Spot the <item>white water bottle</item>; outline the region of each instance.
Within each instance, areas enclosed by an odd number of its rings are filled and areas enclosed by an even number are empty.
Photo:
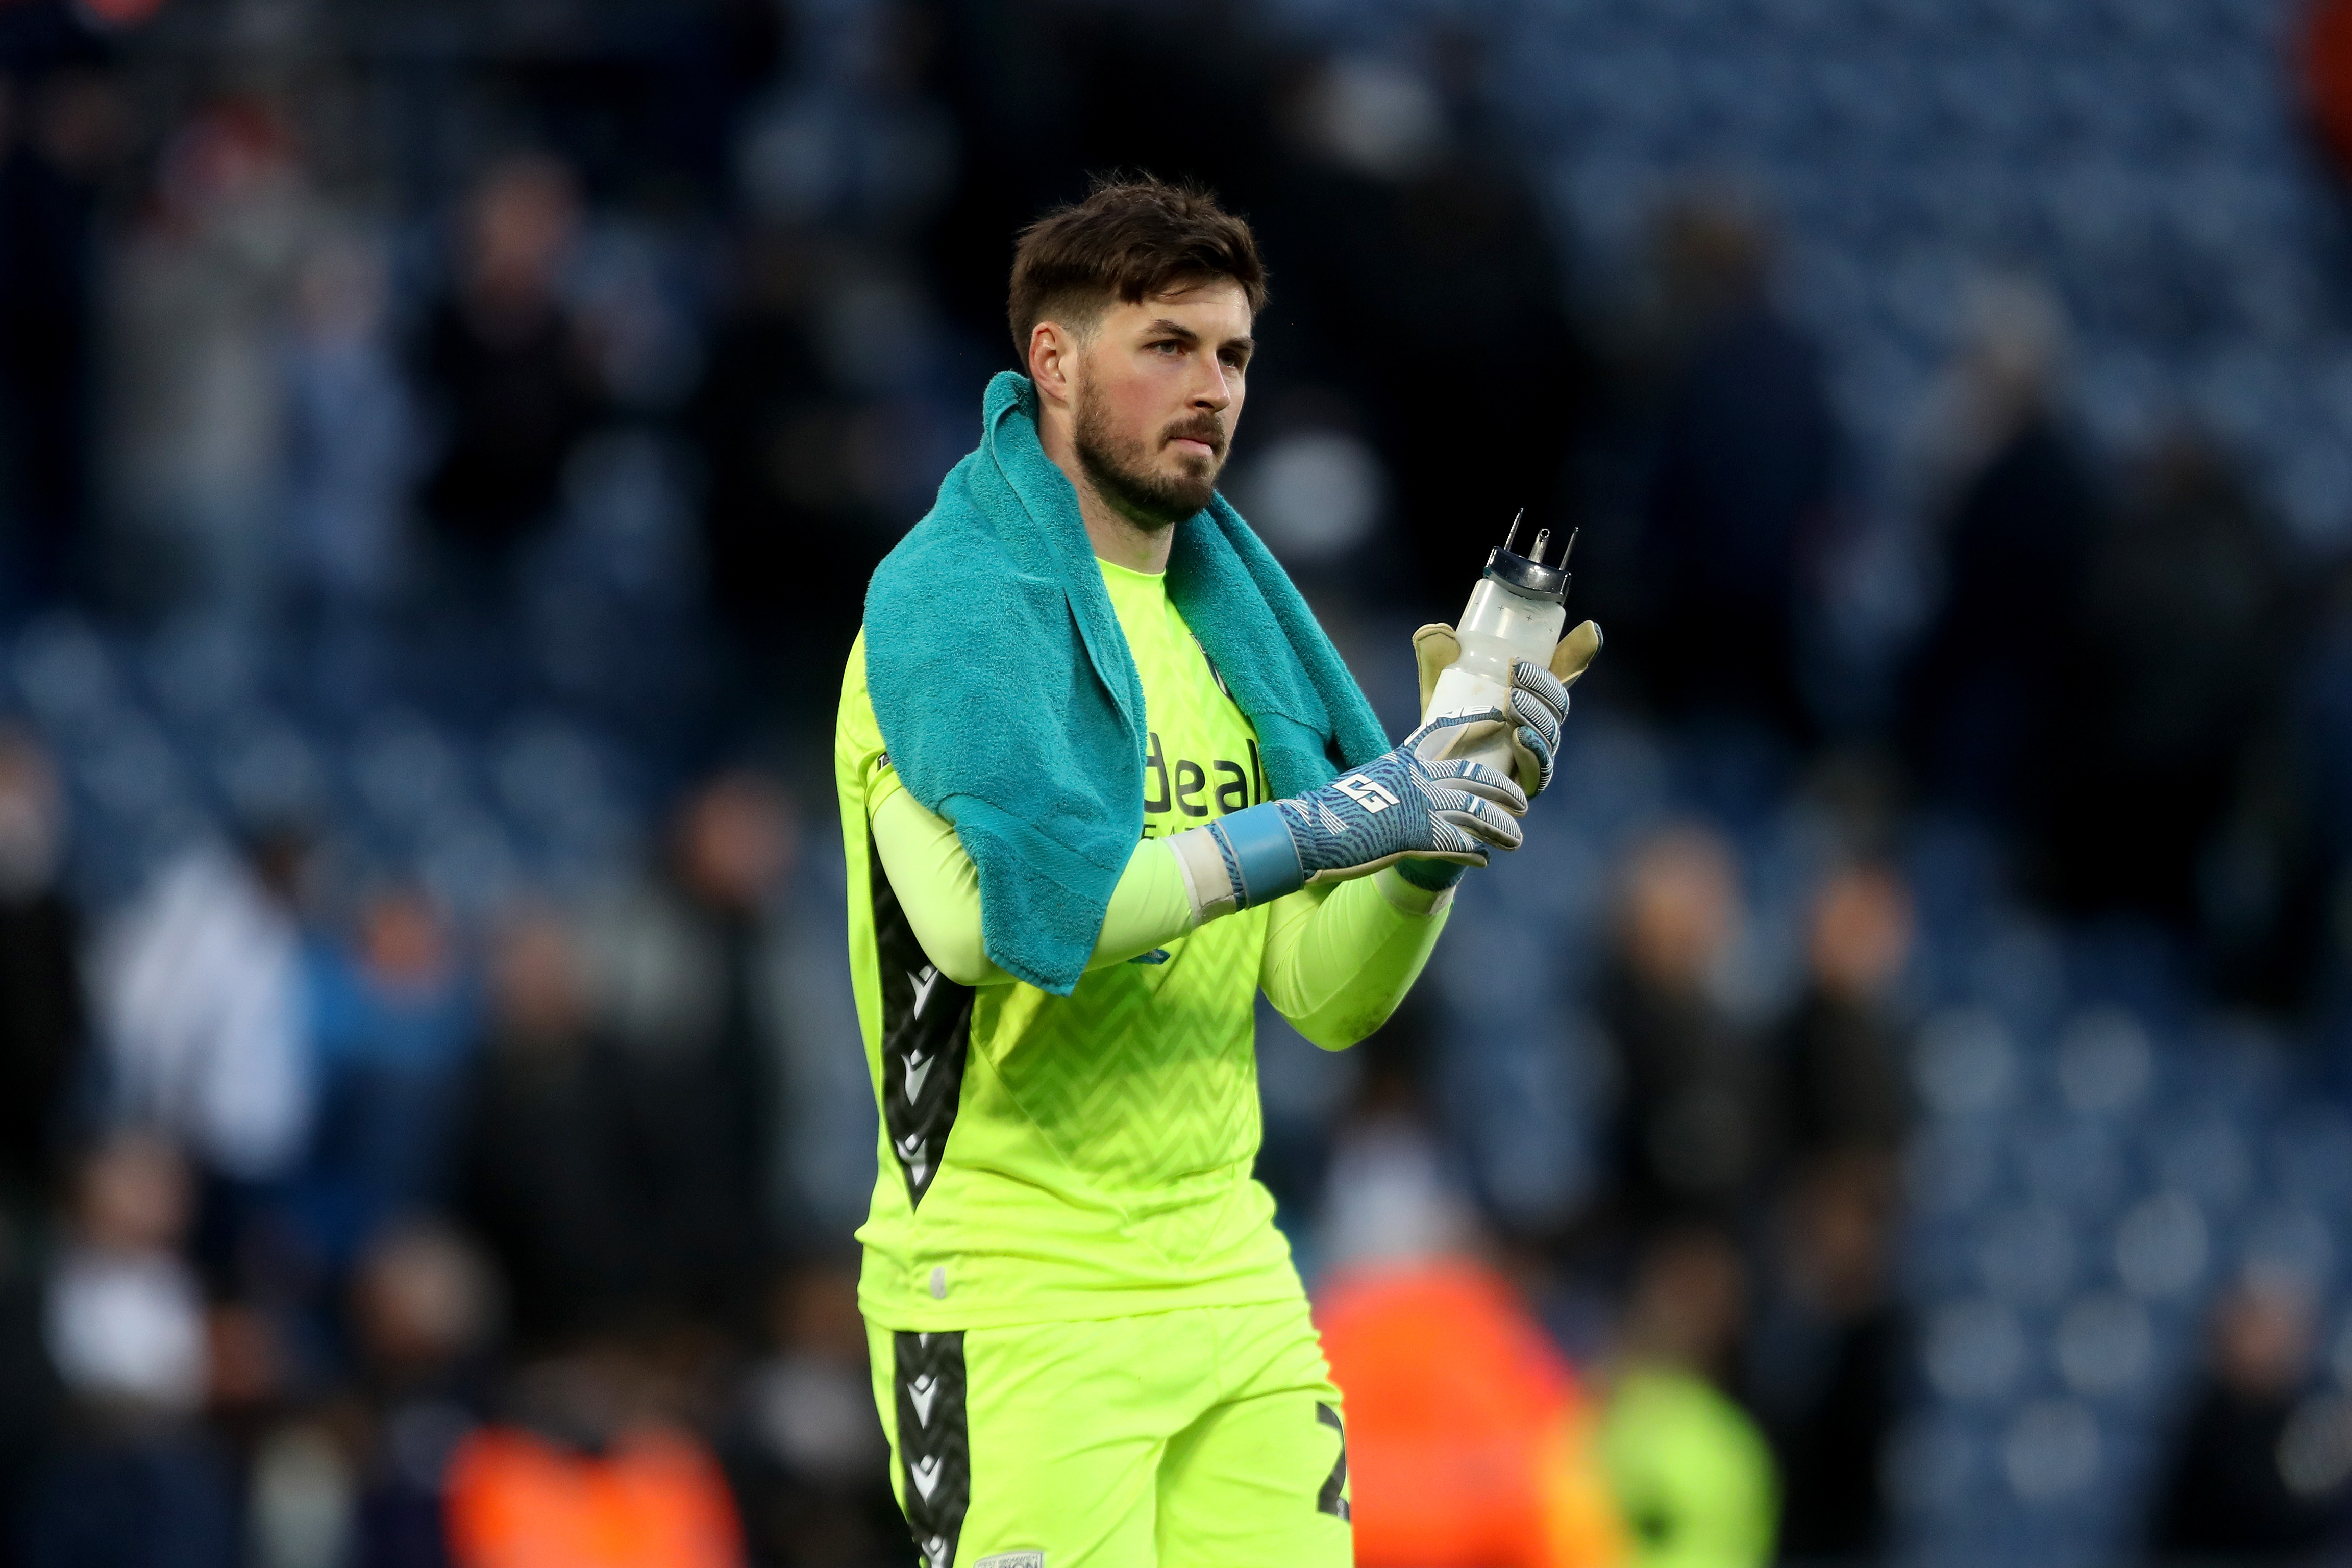
[[[1573,533],[1552,565],[1543,565],[1549,531],[1538,531],[1529,558],[1512,551],[1519,522],[1516,517],[1504,545],[1495,549],[1455,629],[1462,651],[1457,661],[1440,674],[1423,720],[1498,710],[1508,716],[1511,670],[1518,659],[1547,668],[1565,627],[1565,599],[1570,580],[1565,567],[1574,542]],[[1465,727],[1442,757],[1482,763],[1512,777],[1511,737],[1514,726],[1507,721],[1495,727]]]

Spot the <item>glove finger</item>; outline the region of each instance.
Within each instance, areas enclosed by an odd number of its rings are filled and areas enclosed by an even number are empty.
[[[1517,848],[1524,834],[1515,818],[1502,808],[1480,797],[1455,790],[1433,790],[1430,796],[1430,811],[1433,822],[1452,824],[1479,840],[1507,849]]]
[[[1494,851],[1487,842],[1448,820],[1433,818],[1428,823],[1433,849],[1427,852],[1428,857],[1455,861],[1466,864],[1486,865]]]
[[[1553,775],[1560,732],[1559,716],[1534,694],[1515,691],[1512,698],[1514,716],[1519,722],[1510,739],[1515,773],[1522,789],[1531,799],[1548,787]]]
[[[1513,738],[1514,755],[1522,790],[1531,799],[1548,788],[1554,775],[1555,762],[1554,749],[1538,731],[1529,727],[1522,727],[1515,732]]]
[[[1432,781],[1444,780],[1451,789],[1482,797],[1516,816],[1526,811],[1528,799],[1515,780],[1491,767],[1465,760],[1454,760],[1426,765],[1428,776]]]
[[[1472,818],[1468,813],[1449,813],[1433,819],[1433,827],[1460,831],[1472,841],[1489,848],[1508,852],[1517,849],[1524,840],[1509,819],[1498,815],[1491,819]],[[1499,823],[1510,823],[1514,831],[1507,835],[1498,830]]]
[[[1418,674],[1421,711],[1425,714],[1439,676],[1460,658],[1460,643],[1454,628],[1444,623],[1429,623],[1418,629],[1412,637]]]
[[[1564,689],[1560,695],[1561,706],[1554,707],[1547,700],[1531,692],[1513,692],[1511,699],[1513,718],[1520,725],[1534,729],[1556,747],[1565,716],[1567,697]]]
[[[1573,685],[1589,666],[1604,643],[1601,630],[1596,622],[1587,620],[1573,629],[1556,645],[1549,663],[1550,672],[1566,685]]]
[[[1512,674],[1512,701],[1516,708],[1528,702],[1538,704],[1555,715],[1564,715],[1569,706],[1567,686],[1547,670],[1530,661],[1519,660],[1514,663]]]

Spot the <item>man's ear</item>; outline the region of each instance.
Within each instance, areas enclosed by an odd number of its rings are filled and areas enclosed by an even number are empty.
[[[1058,322],[1044,320],[1034,324],[1029,344],[1028,371],[1042,399],[1059,403],[1067,403],[1073,396],[1078,344],[1076,336]]]

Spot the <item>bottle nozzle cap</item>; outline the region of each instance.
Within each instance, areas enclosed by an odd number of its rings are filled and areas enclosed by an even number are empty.
[[[1484,575],[1514,591],[1533,597],[1546,597],[1564,602],[1571,575],[1557,567],[1546,567],[1505,547],[1496,547],[1490,553]]]

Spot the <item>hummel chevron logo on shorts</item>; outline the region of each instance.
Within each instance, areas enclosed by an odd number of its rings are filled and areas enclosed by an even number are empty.
[[[924,1557],[925,1568],[954,1568],[955,1551],[969,1505],[971,1479],[962,1333],[898,1333],[894,1335],[897,1439],[903,1479],[902,1501],[914,1542]]]

